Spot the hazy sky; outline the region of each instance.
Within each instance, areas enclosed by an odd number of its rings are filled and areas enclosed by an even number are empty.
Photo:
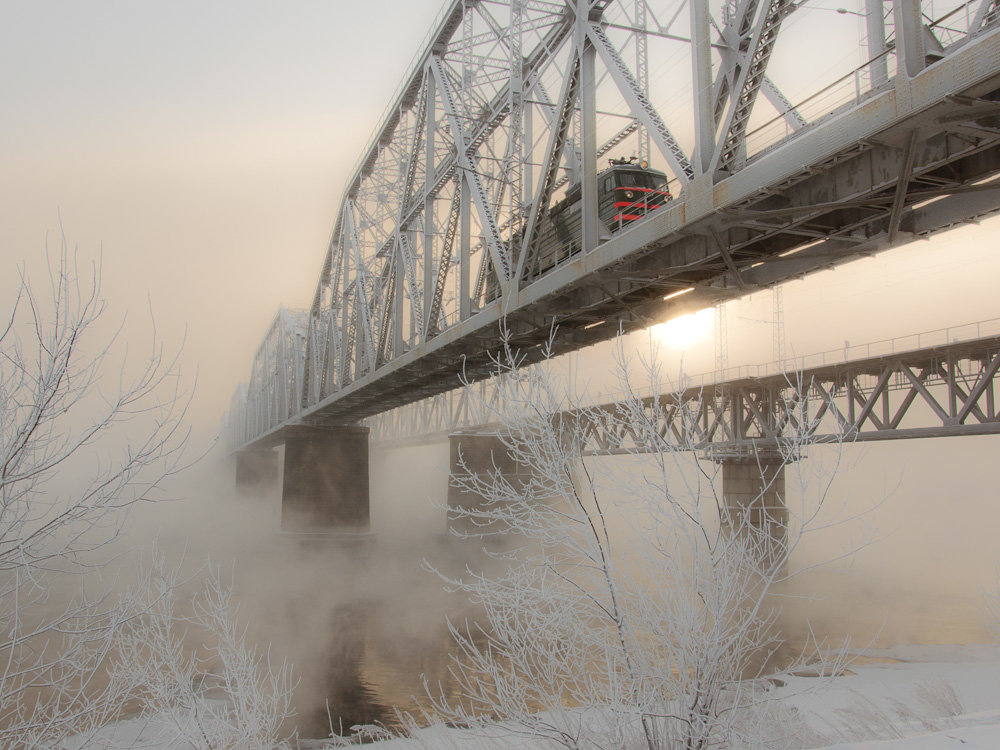
[[[0,279],[9,278],[18,261],[42,256],[46,232],[57,233],[59,214],[68,239],[89,256],[104,255],[104,290],[116,313],[141,318],[149,294],[161,333],[177,342],[187,325],[186,362],[199,367],[198,412],[213,426],[237,382],[248,375],[253,352],[279,305],[308,305],[346,177],[440,6],[439,0],[344,2],[55,2],[31,2],[1,2],[0,45]]]
[[[308,306],[346,179],[440,6],[440,0],[293,1],[284,3],[111,0],[0,1],[0,295],[10,288],[11,274],[21,260],[36,266],[61,217],[66,236],[88,256],[103,255],[106,294],[112,313],[141,321],[148,295],[162,336],[177,343],[186,327],[185,368],[200,370],[195,415],[204,434],[213,431],[237,383],[248,378],[252,356],[278,305]],[[884,487],[895,492],[874,526],[890,540],[858,556],[864,579],[881,584],[962,594],[990,581],[997,562],[995,465],[1000,436],[871,444],[852,453],[838,496],[881,496]],[[999,316],[997,219],[785,285],[787,350],[801,354]],[[441,501],[445,447],[393,458],[388,472],[373,462],[373,487],[405,475],[408,485],[394,499],[440,526],[444,514],[424,501],[431,495]],[[765,291],[729,308],[731,363],[771,359],[771,294]],[[713,369],[712,332],[684,357],[693,372]],[[375,502],[372,516],[381,533],[394,515]],[[220,542],[216,524],[204,524],[214,555]],[[211,485],[194,496],[197,502],[211,498]],[[233,536],[232,518],[221,521]],[[882,604],[880,588],[869,598]],[[580,361],[600,361],[592,352]]]
[[[441,5],[440,0],[299,1],[281,4],[257,2],[3,2],[0,30],[0,206],[0,279],[8,278],[18,261],[41,258],[47,233],[57,233],[59,216],[68,239],[89,256],[103,255],[106,292],[115,313],[141,317],[149,295],[161,334],[176,341],[187,326],[186,367],[199,367],[198,414],[213,427],[238,381],[247,378],[253,353],[278,305],[304,306],[309,303],[346,179]],[[990,224],[787,286],[785,296],[789,346],[800,353],[1000,315],[994,297],[996,224]],[[733,360],[770,358],[770,296],[764,292],[729,313]],[[711,369],[711,355],[690,354],[694,369]]]

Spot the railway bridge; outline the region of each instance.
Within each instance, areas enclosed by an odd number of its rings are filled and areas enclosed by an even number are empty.
[[[246,475],[252,457],[284,443],[284,505],[304,522],[363,527],[367,524],[367,418],[454,389],[460,369],[474,379],[489,375],[491,354],[505,336],[533,362],[556,324],[555,353],[567,352],[672,317],[988,216],[1000,208],[1000,0],[860,0],[855,10],[822,8],[787,0],[450,0],[443,9],[347,184],[309,310],[279,313],[255,356],[248,385],[237,390],[229,416],[231,442]],[[628,222],[601,220],[600,160],[630,154],[664,174],[672,200]],[[545,224],[554,208],[578,200],[580,223],[556,261],[540,265]]]

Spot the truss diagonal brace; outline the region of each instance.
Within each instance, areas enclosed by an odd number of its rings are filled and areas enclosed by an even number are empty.
[[[761,87],[765,96],[778,111],[780,115],[794,132],[807,125],[807,122],[776,85],[769,77],[765,75],[762,81]]]
[[[722,141],[717,147],[715,160],[719,168],[731,169],[737,165],[738,155],[744,147],[746,128],[760,88],[764,81],[766,69],[778,35],[782,21],[791,4],[791,0],[770,0],[756,23],[746,52],[740,54],[740,71],[732,91],[735,95],[721,131],[723,135]],[[747,16],[744,21],[748,21],[751,16]]]
[[[637,81],[612,44],[599,24],[592,23],[587,26],[587,34],[606,66],[612,78],[635,116],[647,130],[683,187],[694,177],[694,170],[689,160],[646,96],[641,90]]]
[[[393,254],[389,260],[382,309],[382,316],[380,322],[378,342],[376,348],[376,360],[378,364],[384,363],[388,358],[387,347],[393,314],[393,303],[394,299],[393,290],[395,283],[395,276],[397,272],[397,254]]]
[[[498,227],[491,211],[484,187],[470,155],[463,127],[455,103],[451,82],[443,69],[441,60],[436,54],[431,57],[430,65],[439,88],[441,101],[448,119],[455,145],[458,167],[463,171],[470,188],[471,197],[476,206],[483,232],[487,241],[487,245],[502,292],[505,297],[509,285],[512,271],[505,244],[500,237]]]
[[[354,216],[353,201],[348,201],[346,205],[346,214],[348,221],[348,231],[353,250],[356,276],[355,285],[357,291],[356,300],[357,313],[363,325],[363,336],[365,353],[369,368],[373,370],[376,366],[375,345],[375,336],[365,281],[369,273],[361,255],[360,241]]]
[[[713,240],[723,260],[730,272],[733,276],[739,288],[744,289],[747,285],[742,275],[731,256],[728,249],[727,244],[714,228],[710,228],[710,232]]]
[[[457,232],[461,205],[461,194],[460,185],[456,182],[445,237],[441,250],[433,296],[429,307],[425,326],[428,336],[435,334],[439,331],[439,321],[446,282],[451,263],[452,249]]]
[[[989,364],[985,367],[978,380],[970,391],[965,403],[960,411],[958,415],[958,422],[962,424],[992,381],[1000,367],[1000,352],[990,360]]]
[[[917,130],[912,130],[908,139],[903,156],[903,165],[898,178],[893,202],[890,213],[888,229],[888,240],[891,245],[895,241],[898,231],[910,180],[912,175],[916,154]]]
[[[544,159],[545,171],[527,221],[514,276],[515,284],[519,286],[529,256],[533,251],[539,221],[548,211],[549,203],[556,181],[556,175],[562,156],[579,89],[580,77],[580,62],[579,55],[574,54],[570,69],[567,74],[560,96],[559,116],[552,125]]]

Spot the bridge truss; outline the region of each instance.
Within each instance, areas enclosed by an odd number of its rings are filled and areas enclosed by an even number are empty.
[[[815,442],[861,441],[1000,433],[1000,416],[997,411],[997,372],[1000,367],[1000,338],[994,338],[765,378],[730,382],[703,389],[687,389],[644,402],[648,418],[655,423],[660,436],[678,445],[702,449],[713,459],[755,455],[762,448],[776,448],[807,436]],[[638,453],[648,448],[628,430],[616,404],[584,411],[586,454]]]
[[[717,382],[704,377],[659,394],[621,394],[621,398],[564,412],[558,419],[577,422],[575,433],[584,439],[583,453],[593,455],[645,452],[647,447],[624,415],[640,404],[656,432],[670,443],[703,451],[716,458],[751,453],[805,435],[816,441],[860,441],[988,434],[1000,434],[1000,319],[961,329],[949,329],[857,347],[848,352],[832,352],[755,368],[736,368]],[[437,441],[457,432],[489,431],[498,411],[495,395],[488,384],[476,385],[477,392],[453,391],[369,419],[373,440],[385,447]],[[991,334],[959,341],[955,334]],[[920,348],[905,349],[907,342]],[[842,353],[856,358],[840,359]]]
[[[345,424],[455,387],[460,369],[472,378],[486,376],[502,325],[530,360],[537,359],[554,321],[559,323],[558,351],[570,350],[701,307],[998,211],[1000,200],[1000,0],[862,0],[848,43],[830,31],[839,14],[785,0],[451,0],[445,8],[347,185],[310,309],[291,322],[280,315],[257,352],[249,385],[233,398],[234,447],[277,440],[282,424]],[[674,201],[630,227],[605,226],[597,216],[597,175],[602,157],[626,154],[646,159],[669,175]],[[579,184],[583,217],[576,252],[543,273],[537,271],[538,229],[550,206]]]

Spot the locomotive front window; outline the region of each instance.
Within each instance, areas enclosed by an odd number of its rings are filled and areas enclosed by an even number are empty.
[[[635,172],[623,172],[619,174],[619,183],[621,187],[634,187],[650,189],[654,189],[656,186],[653,176],[647,173]]]

